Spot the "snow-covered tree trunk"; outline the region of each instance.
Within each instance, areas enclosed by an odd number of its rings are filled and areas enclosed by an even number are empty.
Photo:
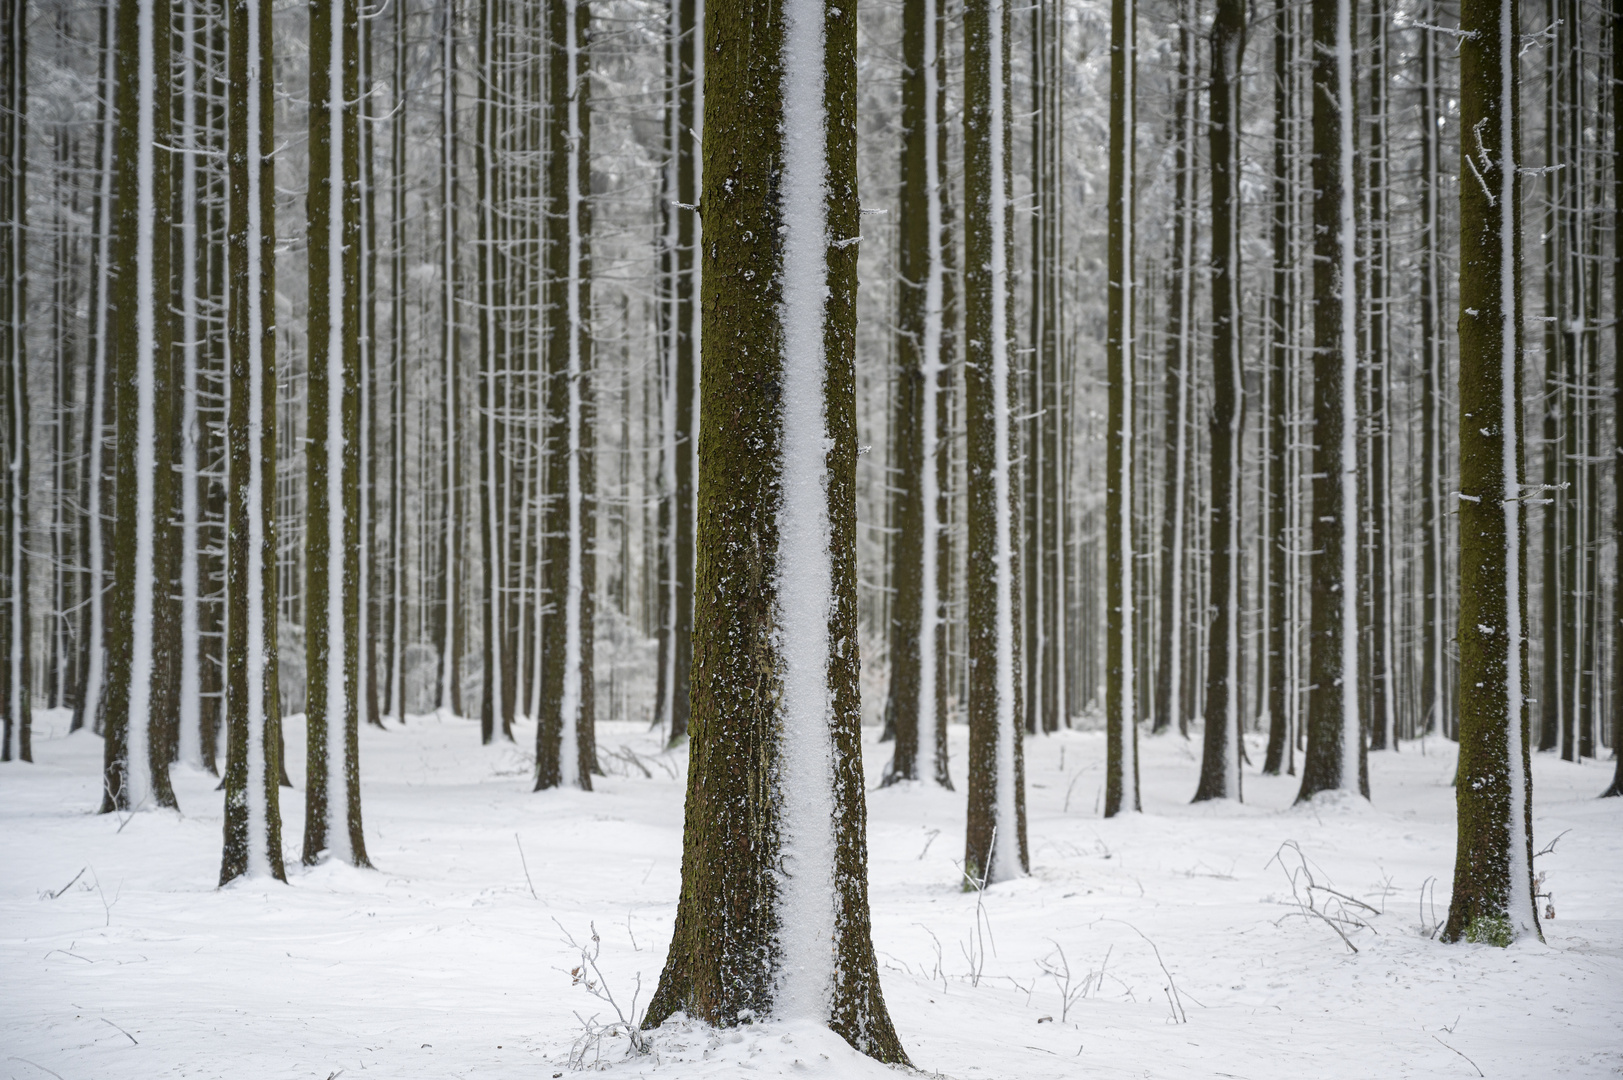
[[[1425,7],[1427,26],[1420,29],[1420,109],[1421,152],[1419,261],[1421,398],[1420,443],[1421,510],[1420,729],[1422,733],[1451,730],[1451,713],[1447,677],[1447,644],[1452,632],[1447,623],[1447,584],[1448,516],[1444,493],[1446,462],[1444,429],[1447,386],[1444,297],[1444,243],[1441,214],[1442,186],[1440,125],[1443,118],[1437,52],[1438,5],[1432,0]]]
[[[590,790],[596,766],[594,713],[593,632],[595,581],[595,487],[593,444],[590,230],[589,59],[590,10],[585,0],[548,0],[548,35],[553,51],[547,75],[554,119],[551,128],[548,229],[549,415],[552,424],[546,535],[548,598],[552,613],[543,627],[546,637],[541,719],[537,732],[536,790],[567,784]]]
[[[1240,764],[1242,729],[1240,702],[1242,514],[1243,387],[1240,296],[1241,246],[1241,80],[1246,32],[1245,0],[1218,0],[1212,32],[1209,139],[1212,180],[1211,292],[1213,380],[1210,425],[1211,473],[1209,530],[1211,619],[1205,687],[1203,760],[1195,800],[1242,797]]]
[[[928,735],[938,760],[945,750],[944,723],[940,562],[941,507],[939,474],[943,328],[944,316],[943,199],[941,100],[942,18],[936,0],[913,0],[903,10],[904,85],[903,90],[902,214],[900,223],[897,349],[901,369],[895,393],[893,432],[900,475],[893,479],[892,526],[898,530],[893,545],[895,599],[892,606],[890,708],[895,730],[893,758],[885,773],[885,782],[920,778],[921,741]],[[944,760],[935,761],[935,779],[950,786]]]
[[[458,293],[457,117],[456,60],[457,22],[456,0],[444,0],[440,25],[440,92],[439,203],[440,244],[439,259],[442,386],[440,408],[442,459],[440,465],[443,520],[439,555],[440,575],[435,636],[440,658],[435,707],[457,716],[461,711],[461,649],[463,636],[459,572],[462,538],[460,479],[460,349]]]
[[[1615,236],[1623,232],[1623,0],[1613,0],[1610,8],[1612,81],[1613,219]],[[1615,507],[1623,507],[1623,424],[1623,367],[1614,362],[1614,463]],[[1616,692],[1615,685],[1611,695],[1612,750],[1616,764],[1612,782],[1602,794],[1606,797],[1623,797],[1623,694]],[[1614,592],[1613,611],[1613,673],[1623,672],[1623,604],[1618,603]],[[1614,590],[1623,579],[1623,512],[1614,509]],[[1623,296],[1623,244],[1614,244],[1612,272],[1615,297]],[[1623,319],[1614,319],[1614,356],[1623,357]]]
[[[859,1050],[886,1062],[906,1062],[882,999],[869,929],[860,725],[855,547],[856,411],[854,371],[856,260],[860,221],[856,185],[856,11],[817,0],[711,0],[707,10],[702,403],[694,679],[681,896],[671,950],[645,1022],[655,1026],[677,1011],[724,1026],[769,1014],[826,1023]]]
[[[229,202],[227,343],[229,371],[227,418],[228,479],[225,719],[227,736],[224,838],[220,882],[263,874],[284,880],[279,800],[281,725],[277,671],[276,480],[275,218],[272,11],[267,0],[232,0],[228,26],[228,135],[227,158]]]
[[[202,31],[203,16],[196,0],[185,0],[180,4],[183,26],[179,37],[187,52],[180,65],[181,83],[177,97],[182,112],[177,129],[179,140],[175,162],[180,178],[177,211],[181,216],[178,323],[181,331],[180,347],[182,363],[180,442],[180,623],[178,761],[187,765],[202,765],[202,646],[200,616],[200,540],[199,459],[200,425],[198,380],[203,328],[198,287],[199,228],[199,116],[198,62],[194,58]]]
[[[113,37],[121,45],[115,50],[112,241],[109,246],[109,364],[121,392],[117,396],[118,442],[113,587],[107,610],[108,677],[103,812],[175,805],[162,733],[167,686],[155,648],[168,590],[167,561],[161,549],[171,539],[158,510],[169,505],[169,461],[159,459],[160,433],[172,432],[167,380],[170,356],[169,284],[170,155],[158,145],[158,133],[169,131],[169,6],[154,0],[119,0]]]
[[[1460,607],[1457,634],[1460,648],[1459,763],[1455,788],[1459,827],[1452,898],[1442,938],[1506,945],[1525,933],[1542,938],[1534,895],[1529,717],[1524,687],[1527,664],[1523,428],[1521,396],[1521,308],[1518,67],[1522,45],[1516,0],[1463,0],[1461,11],[1460,318]]]
[[[1287,482],[1291,449],[1287,391],[1294,362],[1292,342],[1295,325],[1291,259],[1292,189],[1290,178],[1295,76],[1291,11],[1286,0],[1275,0],[1272,67],[1273,99],[1270,245],[1271,249],[1270,295],[1267,307],[1267,411],[1263,428],[1267,446],[1263,456],[1265,513],[1264,571],[1265,613],[1262,701],[1269,722],[1263,773],[1277,776],[1284,766],[1287,749],[1294,760],[1294,745],[1289,743],[1289,719],[1292,710],[1289,690],[1288,625],[1291,586],[1288,521],[1291,504]]]
[[[1018,530],[1015,464],[1016,385],[1009,325],[1011,221],[1009,79],[1009,10],[1003,0],[975,0],[965,6],[965,336],[967,344],[965,378],[968,556],[966,593],[969,666],[968,706],[970,733],[965,871],[968,880],[1001,881],[1021,876],[1027,870],[1021,701]]]
[[[1177,100],[1174,109],[1172,240],[1165,375],[1165,482],[1161,537],[1160,622],[1151,732],[1166,731],[1176,716],[1179,733],[1187,738],[1189,722],[1185,701],[1185,571],[1190,558],[1188,548],[1190,417],[1196,320],[1194,305],[1198,188],[1198,171],[1195,164],[1198,111],[1196,105],[1195,4],[1187,3],[1180,8]]]
[[[1359,351],[1357,249],[1354,0],[1313,0],[1312,132],[1314,361],[1311,604],[1306,753],[1299,799],[1308,799],[1320,791],[1339,790],[1368,794],[1367,761],[1359,710],[1358,560],[1359,548],[1357,409],[1356,394]]]
[[[307,777],[303,862],[314,865],[323,851],[358,866],[368,865],[362,826],[358,761],[360,548],[358,271],[360,224],[357,112],[358,102],[358,10],[356,0],[321,0],[311,5],[308,221],[309,273],[307,335],[309,341],[306,558]]]
[[[1133,484],[1136,283],[1134,279],[1136,72],[1136,0],[1112,0],[1107,282],[1107,377],[1108,381],[1105,532],[1106,558],[1106,699],[1107,745],[1105,817],[1139,809],[1138,743],[1137,632],[1134,533],[1132,520]]]
[[[26,0],[0,0],[0,153],[0,404],[0,429],[4,430],[0,517],[0,589],[0,701],[4,726],[0,760],[11,760],[14,731],[20,760],[32,761],[28,602],[29,446],[27,355],[25,343],[26,310]]]

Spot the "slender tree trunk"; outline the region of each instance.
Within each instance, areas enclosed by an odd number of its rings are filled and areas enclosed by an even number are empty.
[[[1105,817],[1140,809],[1137,751],[1138,713],[1135,648],[1139,621],[1136,614],[1135,555],[1133,520],[1134,381],[1136,296],[1134,274],[1136,210],[1134,203],[1136,96],[1136,0],[1112,0],[1110,154],[1108,193],[1107,420],[1105,541],[1106,547],[1106,691],[1107,745]]]
[[[1623,510],[1614,509],[1613,638],[1613,687],[1611,693],[1612,748],[1615,764],[1614,777],[1602,797],[1623,797],[1623,693],[1618,692],[1616,681],[1623,668],[1623,557]],[[1611,24],[1613,195],[1614,237],[1623,231],[1623,0],[1613,0],[1608,14]],[[1615,507],[1623,507],[1623,368],[1614,362],[1614,463]],[[1613,261],[1614,305],[1623,294],[1623,245],[1614,242]],[[1623,319],[1613,319],[1614,357],[1623,357]]]
[[[309,343],[306,556],[307,777],[303,863],[314,865],[324,850],[357,866],[369,866],[362,827],[358,751],[361,558],[359,467],[359,307],[358,270],[360,239],[358,136],[358,10],[356,0],[321,0],[310,7],[310,179],[307,209],[310,276],[307,333]]]
[[[1367,374],[1370,404],[1368,422],[1372,537],[1369,544],[1371,579],[1370,681],[1372,690],[1369,736],[1371,749],[1397,749],[1394,625],[1396,617],[1393,588],[1392,540],[1391,435],[1389,418],[1390,370],[1392,364],[1389,235],[1388,217],[1391,207],[1388,186],[1387,84],[1390,74],[1388,66],[1387,15],[1385,0],[1371,0],[1370,112],[1371,118],[1367,171],[1369,213],[1367,271],[1369,298]]]
[[[1240,703],[1241,513],[1242,508],[1243,386],[1240,311],[1240,170],[1241,80],[1246,30],[1246,0],[1218,0],[1213,24],[1209,138],[1212,175],[1212,255],[1213,388],[1210,427],[1211,461],[1211,512],[1209,521],[1211,620],[1205,688],[1203,761],[1195,799],[1242,798],[1240,763],[1243,731]]]
[[[1425,26],[1420,31],[1421,97],[1420,278],[1421,447],[1421,651],[1420,707],[1422,732],[1447,731],[1451,726],[1450,696],[1447,689],[1446,646],[1451,633],[1447,620],[1446,590],[1447,516],[1444,498],[1445,459],[1444,416],[1447,380],[1443,304],[1443,244],[1441,214],[1440,106],[1435,31]],[[1427,3],[1428,25],[1438,24],[1436,3]]]
[[[171,535],[157,509],[169,507],[169,467],[159,460],[160,432],[171,432],[167,376],[170,363],[169,320],[161,315],[168,302],[171,161],[157,146],[158,132],[169,130],[169,7],[153,0],[120,0],[117,13],[113,106],[116,115],[111,159],[114,178],[113,238],[109,248],[109,356],[117,385],[118,452],[112,597],[107,607],[108,673],[103,812],[175,804],[168,773],[169,757],[163,734],[168,684],[154,645],[167,640],[163,625],[169,563],[164,552]]]
[[[1516,0],[1463,0],[1461,7],[1461,125],[1475,138],[1462,141],[1460,197],[1460,607],[1458,632],[1461,672],[1459,773],[1455,786],[1459,827],[1453,894],[1442,938],[1506,945],[1523,933],[1542,937],[1534,900],[1529,731],[1524,686],[1527,654],[1524,516],[1522,511],[1521,316],[1518,66],[1521,39]]]
[[[856,183],[856,11],[811,0],[711,0],[707,20],[705,237],[703,422],[694,685],[682,893],[670,955],[644,1022],[655,1026],[678,1010],[710,1023],[732,1025],[755,1015],[793,1016],[826,1023],[860,1051],[886,1062],[907,1062],[884,1005],[869,933],[864,801],[861,772],[855,538],[856,408],[854,371],[856,264],[859,217]]]
[[[228,413],[227,630],[225,697],[227,755],[224,772],[225,818],[220,884],[244,875],[268,874],[285,881],[279,805],[281,726],[277,671],[276,504],[275,233],[273,47],[271,5],[263,0],[234,0],[229,11],[227,52],[229,113],[227,159],[230,215],[227,332],[230,372]]]
[[[1197,118],[1195,100],[1196,59],[1194,22],[1198,15],[1193,3],[1182,5],[1179,26],[1178,92],[1174,110],[1172,257],[1169,278],[1164,454],[1166,478],[1161,536],[1161,573],[1159,635],[1152,733],[1167,731],[1176,716],[1179,733],[1187,738],[1189,717],[1183,705],[1185,693],[1185,571],[1188,564],[1187,545],[1189,430],[1195,330],[1194,303],[1195,213],[1198,197],[1198,174],[1194,163]]]
[[[1293,650],[1290,631],[1292,564],[1289,524],[1293,490],[1288,483],[1292,451],[1290,443],[1289,383],[1294,364],[1295,325],[1292,262],[1292,205],[1296,195],[1291,178],[1295,101],[1293,13],[1285,0],[1276,0],[1273,10],[1273,149],[1271,246],[1272,277],[1268,311],[1268,413],[1266,467],[1266,604],[1265,689],[1268,720],[1268,738],[1263,773],[1278,776],[1284,765],[1291,711],[1290,657]]]
[[[463,634],[459,572],[462,537],[460,457],[460,337],[458,325],[458,266],[456,45],[457,35],[456,0],[444,0],[441,33],[440,259],[441,285],[441,357],[444,382],[441,405],[441,482],[444,522],[439,555],[441,596],[437,606],[437,644],[440,657],[436,708],[461,715],[461,658]]]
[[[0,123],[0,290],[0,402],[4,402],[3,427],[6,481],[0,485],[0,544],[0,581],[5,590],[0,605],[0,701],[4,723],[0,760],[11,760],[14,729],[19,760],[31,761],[31,676],[28,607],[29,462],[28,365],[25,343],[26,313],[26,111],[27,105],[26,0],[0,0]]]
[[[1016,546],[1019,504],[1014,465],[1015,377],[1008,320],[1010,239],[1008,66],[1010,13],[1002,0],[976,0],[965,7],[965,242],[966,434],[968,515],[967,624],[969,639],[969,797],[965,865],[966,881],[999,881],[1021,876],[1027,870],[1020,672],[1019,560]]]
[[[537,737],[536,790],[568,784],[590,791],[596,770],[593,659],[593,621],[595,598],[595,477],[593,457],[594,426],[591,317],[589,59],[590,10],[584,0],[548,0],[548,36],[554,50],[548,70],[553,117],[550,130],[548,239],[549,415],[553,419],[546,528],[548,597],[554,615],[546,621],[545,674]]]
[[[1366,755],[1359,714],[1357,573],[1359,530],[1357,463],[1358,286],[1355,199],[1354,0],[1312,0],[1313,40],[1314,367],[1311,640],[1309,652],[1308,741],[1299,800],[1325,790],[1368,792]]]

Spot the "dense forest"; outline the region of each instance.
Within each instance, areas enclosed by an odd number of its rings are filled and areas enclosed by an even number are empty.
[[[524,740],[532,787],[591,790],[604,771],[601,725],[639,723],[691,755],[678,935],[649,1013],[731,1023],[834,984],[827,1022],[855,1048],[887,1062],[908,1060],[877,990],[863,830],[862,729],[882,730],[883,785],[941,785],[968,801],[961,867],[972,892],[1030,871],[1024,754],[1060,730],[1104,730],[1103,817],[1140,810],[1140,762],[1148,740],[1189,740],[1188,796],[1243,801],[1251,776],[1295,776],[1302,801],[1326,791],[1370,797],[1370,757],[1441,739],[1458,745],[1459,856],[1444,938],[1501,943],[1539,931],[1529,761],[1615,758],[1623,726],[1618,361],[1623,335],[1623,7],[1582,0],[875,0],[848,8],[812,0],[0,0],[0,537],[0,756],[30,761],[46,713],[102,738],[101,811],[178,806],[175,766],[217,774],[226,801],[220,883],[332,859],[369,867],[361,730],[464,717],[470,745]],[[743,976],[758,954],[807,980]],[[288,801],[303,803],[302,836],[281,835]]]

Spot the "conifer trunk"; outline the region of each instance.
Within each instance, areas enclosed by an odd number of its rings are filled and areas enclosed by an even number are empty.
[[[266,873],[285,881],[279,803],[281,724],[277,669],[276,477],[275,252],[274,124],[272,11],[267,0],[232,0],[227,33],[228,129],[227,163],[229,208],[227,323],[229,374],[227,417],[228,480],[225,716],[227,751],[224,773],[225,817],[220,884],[240,876]]]
[[[1355,0],[1313,0],[1313,97],[1312,168],[1314,245],[1313,294],[1314,365],[1311,601],[1306,755],[1299,801],[1325,790],[1346,790],[1368,795],[1366,755],[1359,714],[1357,573],[1359,530],[1357,467],[1358,276],[1356,270],[1354,43]]]
[[[1476,135],[1462,140],[1460,176],[1460,612],[1460,752],[1457,781],[1458,839],[1452,897],[1442,940],[1469,940],[1504,945],[1523,933],[1542,937],[1534,899],[1529,720],[1524,690],[1527,650],[1521,377],[1521,313],[1518,67],[1521,40],[1516,0],[1463,0],[1461,7],[1461,129]]]
[[[1107,422],[1105,538],[1106,552],[1106,699],[1107,745],[1105,817],[1140,809],[1137,751],[1138,740],[1137,631],[1133,510],[1133,445],[1136,293],[1134,281],[1135,223],[1134,191],[1136,96],[1136,0],[1112,0],[1111,45],[1110,156],[1108,189],[1107,320]]]
[[[359,264],[360,232],[358,104],[358,0],[320,0],[310,8],[310,177],[307,206],[309,266],[308,339],[309,343],[305,624],[307,688],[306,815],[302,861],[313,866],[325,849],[356,866],[368,866],[361,816],[358,749],[361,558],[359,467]]]
[[[109,251],[109,369],[118,385],[115,523],[111,595],[107,604],[107,712],[102,812],[135,809],[147,804],[175,807],[164,735],[169,684],[155,645],[163,640],[169,562],[166,555],[171,533],[158,509],[170,506],[169,463],[158,454],[172,428],[169,405],[170,321],[165,315],[169,288],[170,155],[158,147],[158,133],[169,131],[169,5],[152,0],[118,0],[115,29],[112,157],[113,205]]]
[[[1285,0],[1274,0],[1273,91],[1272,219],[1271,224],[1272,277],[1268,308],[1268,400],[1266,468],[1266,629],[1264,690],[1268,720],[1268,740],[1262,772],[1278,776],[1284,766],[1291,712],[1289,671],[1291,591],[1289,528],[1291,501],[1289,484],[1290,440],[1289,389],[1295,328],[1291,238],[1293,187],[1291,183],[1291,147],[1295,100],[1294,41],[1291,10]]]
[[[1212,295],[1213,386],[1210,431],[1211,464],[1209,533],[1211,618],[1205,686],[1203,759],[1195,800],[1241,797],[1240,608],[1243,406],[1243,389],[1240,311],[1240,177],[1241,71],[1246,35],[1246,0],[1218,0],[1212,32],[1212,63],[1210,80],[1209,139],[1212,179],[1211,291]]]
[[[28,543],[29,432],[26,328],[26,0],[0,0],[0,153],[0,312],[0,393],[5,479],[0,485],[0,588],[0,703],[4,724],[0,760],[11,760],[14,730],[19,760],[31,761],[31,693],[28,606]]]
[[[682,892],[670,954],[644,1023],[654,1027],[677,1011],[721,1026],[771,1014],[826,1023],[859,1050],[888,1063],[907,1061],[884,1006],[869,929],[860,729],[855,549],[856,413],[854,365],[856,264],[859,218],[856,183],[856,10],[812,0],[711,0],[707,20],[702,401],[695,659]]]

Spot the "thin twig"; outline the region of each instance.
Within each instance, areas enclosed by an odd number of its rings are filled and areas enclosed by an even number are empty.
[[[19,1061],[32,1066],[57,1078],[57,1080],[63,1080],[61,1075],[31,1060],[15,1056],[10,1056],[8,1060]]]
[[[539,898],[534,889],[533,884],[527,866],[527,862],[523,852],[519,834],[515,832],[515,841],[517,845],[528,886],[533,898],[539,900]]]
[[[86,871],[87,867],[82,869],[65,885],[56,891],[47,893],[47,898],[53,900],[63,894],[77,882]]]
[[[103,1022],[107,1023],[124,1034],[131,1040],[132,1044],[139,1045],[138,1041],[123,1028],[104,1017],[97,1017]]]
[[[1468,1062],[1477,1072],[1480,1078],[1485,1076],[1475,1062],[1462,1052],[1446,1043],[1435,1035],[1430,1036],[1447,1048],[1460,1056]]]

